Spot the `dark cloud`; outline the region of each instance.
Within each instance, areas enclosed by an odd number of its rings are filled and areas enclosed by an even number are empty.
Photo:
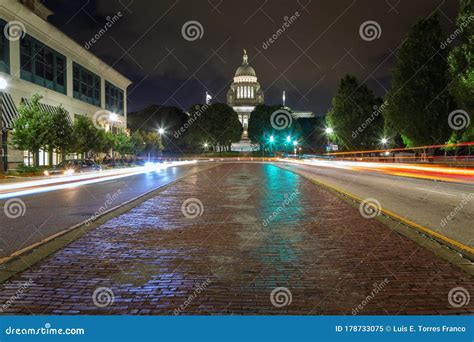
[[[214,0],[172,1],[121,0],[75,1],[47,0],[45,4],[57,13],[51,19],[52,23],[81,44],[89,40],[104,24],[108,17],[120,11],[123,17],[90,50],[135,82],[129,89],[129,109],[137,109],[149,103],[171,104],[186,107],[203,100],[205,90],[209,91],[224,102],[227,86],[241,60],[242,48],[246,48],[266,95],[266,103],[277,103],[282,91],[286,89],[288,102],[291,106],[323,114],[327,109],[340,78],[349,72],[364,81],[379,95],[383,95],[390,82],[390,71],[394,62],[393,54],[413,24],[420,18],[438,10],[446,33],[453,30],[458,4],[456,0],[336,0],[332,1],[300,0],[251,0],[230,1]],[[202,39],[190,42],[182,38],[181,26],[192,19],[202,23],[204,30]],[[378,22],[382,30],[380,38],[370,42],[362,40],[359,34],[359,26],[368,19]],[[296,11],[300,16],[266,50],[262,46]]]

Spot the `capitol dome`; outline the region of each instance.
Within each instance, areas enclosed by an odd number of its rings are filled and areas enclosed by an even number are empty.
[[[249,76],[256,77],[256,73],[254,69],[248,63],[243,63],[242,65],[238,67],[235,73],[235,77],[244,76]]]

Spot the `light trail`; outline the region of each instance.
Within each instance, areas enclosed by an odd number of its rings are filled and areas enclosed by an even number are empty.
[[[0,199],[4,199],[60,190],[74,188],[86,185],[124,178],[141,174],[153,172],[158,172],[167,168],[186,165],[194,164],[198,162],[194,160],[192,161],[184,161],[164,163],[158,163],[141,167],[129,168],[114,170],[109,170],[84,174],[53,177],[45,179],[8,184],[0,186]]]
[[[417,150],[424,150],[433,149],[448,148],[461,147],[474,146],[474,142],[468,142],[464,143],[450,144],[434,145],[428,146],[412,147],[402,148],[382,149],[362,151],[357,151],[337,152],[325,153],[324,155],[328,156],[351,155],[375,153],[394,152],[410,151]]]
[[[298,164],[322,167],[343,169],[355,171],[363,171],[374,172],[398,176],[434,180],[439,180],[453,182],[474,183],[474,168],[452,168],[443,166],[433,165],[394,164],[386,163],[349,161],[329,160],[320,160],[316,159],[306,160],[279,159],[281,161]]]

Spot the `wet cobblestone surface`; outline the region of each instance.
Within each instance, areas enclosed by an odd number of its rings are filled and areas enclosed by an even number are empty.
[[[474,314],[473,302],[456,308],[448,299],[449,290],[460,287],[473,295],[474,287],[472,277],[374,219],[363,218],[358,210],[299,176],[269,164],[224,164],[189,177],[169,187],[157,196],[126,213],[113,219],[0,286],[0,309],[9,314],[311,314]]]

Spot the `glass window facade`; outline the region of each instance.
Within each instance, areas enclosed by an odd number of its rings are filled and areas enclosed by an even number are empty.
[[[66,94],[66,57],[26,34],[20,41],[20,77],[25,80],[29,81],[64,94]]]
[[[106,110],[122,115],[124,114],[124,91],[119,88],[115,86],[108,82],[105,82],[105,104]]]
[[[0,72],[9,73],[10,69],[9,60],[9,41],[6,34],[2,34],[4,33],[5,26],[8,24],[6,22],[0,19],[0,32],[2,33],[0,39]]]
[[[99,107],[101,106],[101,97],[100,86],[101,80],[99,76],[84,68],[75,62],[73,65],[73,97],[80,100]]]

